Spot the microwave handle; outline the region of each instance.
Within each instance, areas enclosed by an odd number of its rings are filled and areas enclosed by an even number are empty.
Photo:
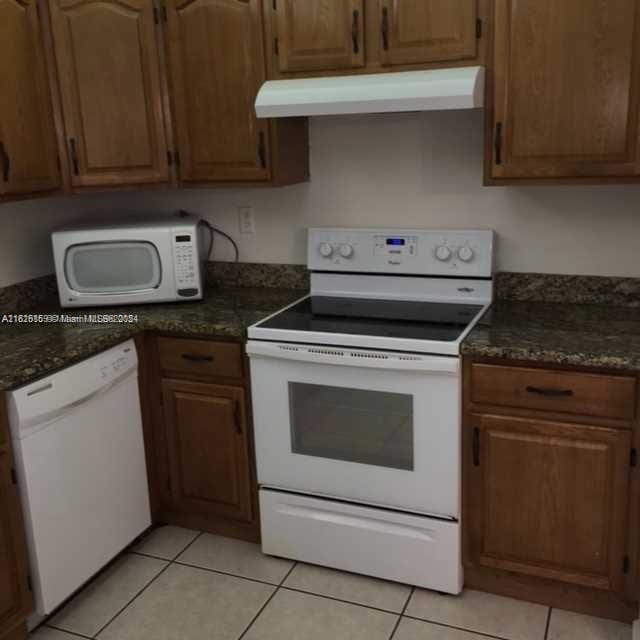
[[[265,357],[286,360],[319,364],[406,371],[442,373],[458,375],[460,367],[459,358],[448,356],[437,356],[388,352],[369,351],[354,349],[292,344],[250,340],[247,344],[246,350],[249,357]]]

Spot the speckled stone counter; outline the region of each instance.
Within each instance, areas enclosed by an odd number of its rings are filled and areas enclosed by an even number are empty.
[[[267,287],[228,287],[208,288],[203,302],[178,303],[78,310],[64,310],[68,313],[130,314],[137,317],[134,322],[127,324],[0,324],[0,391],[18,387],[115,345],[144,330],[150,330],[194,337],[217,337],[244,340],[248,326],[306,294],[304,290]],[[54,301],[40,302],[34,312],[45,313],[61,313]]]
[[[467,337],[462,346],[462,353],[468,356],[497,358],[532,362],[627,370],[640,373],[640,280],[530,274],[498,274],[496,278],[496,301]]]

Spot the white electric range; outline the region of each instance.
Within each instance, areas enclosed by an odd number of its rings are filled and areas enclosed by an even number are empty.
[[[310,228],[307,261],[311,274],[311,294],[249,328],[247,351],[250,356],[263,552],[457,594],[462,588],[460,524],[461,500],[461,374],[460,343],[492,301],[493,231],[486,231]]]

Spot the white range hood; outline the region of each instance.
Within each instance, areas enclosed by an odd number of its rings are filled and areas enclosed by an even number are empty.
[[[261,87],[255,102],[256,113],[259,118],[336,115],[482,108],[484,101],[484,66],[416,71],[268,81]]]

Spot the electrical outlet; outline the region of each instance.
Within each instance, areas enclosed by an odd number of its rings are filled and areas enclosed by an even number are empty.
[[[252,207],[248,206],[238,207],[240,233],[246,234],[251,234],[255,233],[255,226],[254,211]]]

